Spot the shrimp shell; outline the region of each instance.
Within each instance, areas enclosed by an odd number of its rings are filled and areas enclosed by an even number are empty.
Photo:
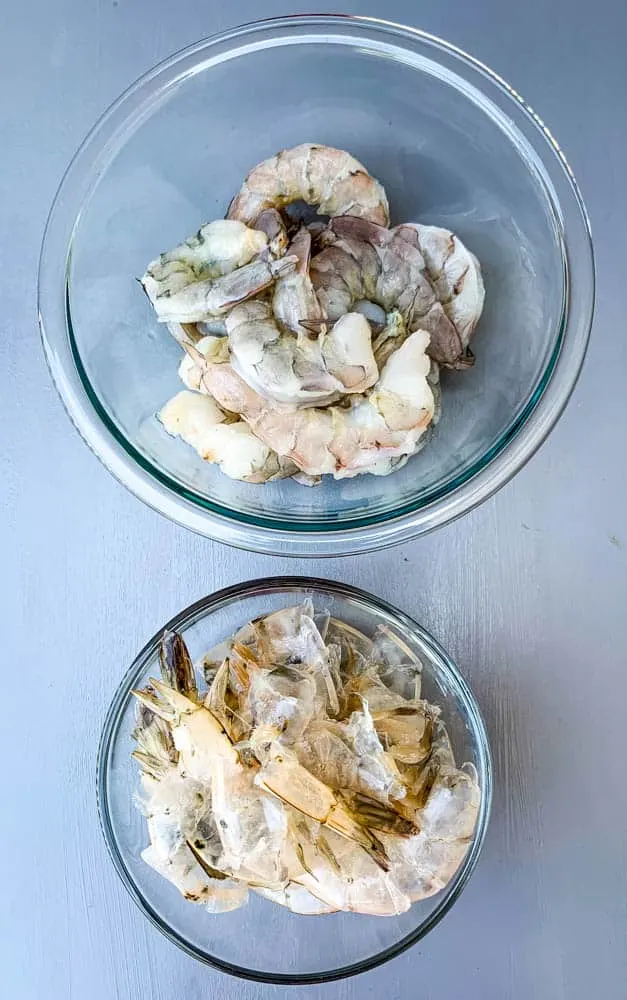
[[[142,767],[142,793],[135,799],[146,819],[150,844],[142,853],[143,860],[177,887],[187,900],[203,905],[211,913],[227,912],[245,903],[250,890],[297,913],[313,915],[342,910],[390,917],[443,888],[455,874],[471,842],[481,801],[477,772],[471,763],[457,769],[448,734],[436,706],[393,690],[383,681],[391,672],[419,667],[415,653],[385,625],[370,639],[324,612],[316,614],[309,598],[300,605],[280,608],[251,622],[204,656],[212,661],[225,657],[209,681],[210,690],[198,692],[193,664],[181,635],[165,632],[160,651],[163,682],[151,678],[146,689],[134,692],[139,703],[135,736],[141,749],[134,754]],[[333,718],[336,708],[319,679],[325,668],[342,703],[356,702],[354,713]],[[361,668],[340,674],[339,636],[352,646]],[[237,744],[233,738],[233,722],[247,717]]]

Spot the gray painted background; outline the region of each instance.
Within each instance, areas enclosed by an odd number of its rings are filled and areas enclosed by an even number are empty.
[[[109,862],[98,826],[94,792],[95,749],[105,709],[123,670],[141,645],[165,619],[202,594],[244,578],[287,571],[316,573],[358,584],[398,604],[432,630],[464,667],[487,717],[495,753],[497,788],[492,823],[479,867],[457,906],[430,937],[388,966],[352,981],[291,993],[308,998],[454,1000],[618,1000],[627,996],[627,796],[625,776],[627,677],[627,337],[625,329],[626,135],[625,123],[627,6],[619,0],[504,2],[500,0],[444,0],[431,5],[392,0],[344,5],[350,10],[407,21],[446,37],[485,61],[512,83],[548,122],[569,156],[588,204],[596,243],[600,290],[591,348],[577,391],[560,425],[538,455],[496,498],[462,521],[404,548],[359,558],[306,563],[245,555],[194,537],[142,506],[111,479],[74,433],[50,382],[39,346],[35,307],[36,262],[46,213],[65,164],[93,121],[119,92],[158,60],[199,37],[258,15],[308,9],[311,2],[263,5],[247,2],[136,0],[22,0],[4,5],[0,35],[0,190],[1,194],[0,477],[2,579],[0,829],[0,996],[5,1000],[172,1000],[273,998],[280,990],[232,981],[199,965],[166,942],[132,905]]]

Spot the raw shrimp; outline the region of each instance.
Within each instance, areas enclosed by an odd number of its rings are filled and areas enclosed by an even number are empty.
[[[253,446],[253,442],[248,442],[246,451],[259,456],[259,461],[255,463],[260,476],[256,481],[264,482],[289,476],[302,485],[310,487],[319,484],[319,477],[309,476],[301,471],[290,459],[276,454],[272,449],[268,448],[267,458],[262,458],[261,452],[257,452],[257,445]],[[208,336],[197,339],[187,334],[186,330],[196,331],[196,326],[180,327],[176,324],[169,324],[173,336],[183,348],[191,347],[211,361],[217,363],[226,363],[230,357],[227,337]],[[186,352],[179,366],[179,375],[184,384],[193,391],[208,394],[202,383],[202,370]],[[223,469],[230,468],[232,459],[237,461],[237,455],[230,457]],[[226,413],[227,419],[235,420],[235,415]]]
[[[440,227],[409,223],[397,227],[394,231],[413,242],[412,235],[416,234],[418,238],[417,245],[424,257],[428,273],[446,313],[458,332],[462,347],[466,350],[482,312],[485,296],[485,291],[479,262],[456,235],[450,231]]]
[[[317,207],[319,214],[358,216],[386,227],[389,221],[389,209],[386,194],[381,184],[369,174],[364,166],[347,152],[324,145],[305,143],[276,154],[253,168],[247,176],[239,192],[229,207],[228,218],[240,220],[248,224],[253,224],[261,212],[269,207],[280,208],[300,200]]]
[[[225,319],[233,367],[251,387],[268,400],[295,407],[328,405],[348,393],[361,393],[373,385],[377,378],[378,372],[372,349],[371,332],[367,320],[358,313],[348,313],[338,320],[328,334],[322,333],[314,340],[306,333],[281,332],[268,302],[254,300],[235,307]]]
[[[233,306],[262,292],[273,284],[277,277],[294,269],[296,260],[287,256],[277,260],[261,256],[251,262],[220,277],[197,280],[172,293],[165,292],[153,302],[159,322],[181,324],[193,324],[199,322],[206,322],[225,315]]]
[[[430,334],[420,330],[412,333],[389,359],[370,394],[354,398],[348,408],[336,406],[288,411],[266,400],[248,386],[229,363],[215,364],[191,345],[184,346],[202,372],[199,383],[225,410],[241,414],[256,435],[279,454],[289,457],[308,475],[332,474],[339,479],[369,472],[380,475],[387,474],[418,449],[435,412],[435,396],[429,379],[433,368],[426,352]]]
[[[265,234],[268,242],[268,248],[272,256],[279,258],[284,255],[287,249],[289,243],[289,239],[285,222],[282,215],[277,209],[270,208],[261,212],[255,221],[254,228]]]
[[[343,323],[335,322],[330,329],[309,275],[312,238],[306,227],[302,227],[289,246],[289,252],[298,262],[294,271],[278,278],[274,288],[272,307],[274,315],[280,323],[299,337],[302,344],[305,337],[316,336],[324,368],[338,383],[338,390],[343,393],[362,393],[375,383],[379,373],[373,354],[370,325],[358,314],[347,313]]]
[[[267,458],[258,453],[252,442],[248,442],[247,452],[260,456],[256,466],[261,475],[256,481],[267,481],[291,476],[303,485],[310,486],[316,485],[317,477],[309,476],[299,470],[297,465],[288,458],[278,455],[268,447]],[[209,361],[217,363],[226,363],[230,356],[227,338],[209,336],[196,339],[185,332],[186,329],[196,330],[195,326],[187,328],[181,327],[179,332],[177,326],[172,325],[172,333],[179,344],[185,348],[192,347]],[[179,367],[179,375],[184,384],[192,391],[207,393],[202,381],[202,371],[189,354],[185,353]],[[230,456],[221,471],[231,468],[232,461],[238,461],[238,455]],[[330,336],[327,340],[327,349],[329,353],[336,340]],[[339,338],[342,327],[335,334],[339,341],[338,354],[343,342]],[[226,417],[234,420],[234,414],[226,413]],[[249,476],[247,481],[253,481]],[[238,429],[238,433],[244,433]]]
[[[220,364],[229,362],[230,358],[229,344],[226,337],[209,335],[196,340],[195,341],[185,336],[181,338],[173,324],[172,334],[185,352],[179,365],[178,374],[184,384],[187,388],[196,392],[207,392],[202,381],[202,370],[199,366],[199,356],[211,363]]]
[[[310,337],[326,332],[326,315],[321,307],[309,275],[312,239],[311,235],[305,227],[301,227],[289,246],[289,253],[296,258],[296,266],[293,271],[280,277],[275,284],[272,297],[272,311],[279,323],[292,333]]]
[[[351,153],[325,145],[305,143],[282,151],[253,167],[230,204],[226,219],[206,224],[193,236],[151,262],[141,282],[158,316],[189,355],[179,367],[185,386],[212,398],[201,402],[181,393],[161,410],[162,424],[233,478],[257,484],[288,476],[305,485],[317,485],[325,473],[340,479],[365,473],[388,476],[424,446],[440,416],[439,365],[461,370],[475,361],[468,345],[483,309],[484,289],[479,262],[454,233],[440,227],[408,223],[389,228],[389,208],[384,188]],[[298,200],[315,207],[324,220],[299,222]],[[427,334],[430,367],[424,372],[423,339]]]
[[[172,296],[190,284],[205,279],[215,279],[228,274],[248,263],[268,246],[268,236],[258,228],[253,229],[235,220],[217,220],[201,227],[196,234],[173,249],[164,253],[150,263],[142,279],[142,285],[155,308],[159,313],[159,299]]]
[[[234,308],[225,320],[233,366],[252,388],[268,399],[296,406],[327,405],[346,393],[361,393],[375,383],[378,373],[372,350],[370,326],[360,314],[346,314],[327,334],[326,317],[319,304],[309,276],[311,236],[303,227],[289,246],[289,252],[298,262],[295,271],[277,278],[271,303],[254,300]]]
[[[311,261],[311,278],[319,300],[330,320],[336,319],[351,309],[356,301],[365,299],[377,303],[387,311],[398,310],[410,332],[419,329],[427,330],[431,337],[429,352],[436,362],[452,367],[464,366],[464,349],[458,332],[446,313],[429,278],[425,261],[418,247],[417,235],[412,243],[408,235],[412,230],[404,229],[402,233],[379,226],[362,219],[334,218],[330,223],[325,239],[328,245]]]
[[[256,436],[245,421],[224,413],[209,395],[183,390],[173,397],[159,413],[159,418],[168,434],[179,436],[195,450],[203,460],[218,464],[222,472],[233,479],[254,483],[261,483],[291,476],[299,470],[291,460],[281,458]]]

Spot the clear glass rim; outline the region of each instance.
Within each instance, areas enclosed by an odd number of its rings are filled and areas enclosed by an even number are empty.
[[[128,893],[143,913],[167,938],[188,954],[205,964],[242,979],[278,985],[299,985],[329,982],[370,970],[397,956],[420,940],[441,921],[464,889],[477,863],[486,835],[492,802],[493,786],[493,768],[486,728],[476,699],[455,664],[435,638],[412,618],[389,603],[365,591],[336,581],[300,576],[281,576],[257,579],[233,585],[202,598],[180,612],[155,633],[138,654],[120,682],[106,714],[97,754],[97,801],[101,827],[110,858]],[[324,973],[286,974],[270,973],[241,967],[196,948],[165,923],[159,914],[146,900],[127,868],[116,840],[108,804],[108,766],[111,752],[131,690],[156,654],[164,629],[183,631],[223,607],[241,598],[292,592],[324,592],[359,603],[372,613],[382,612],[394,617],[402,628],[417,635],[426,646],[460,700],[477,744],[479,777],[482,791],[481,805],[471,846],[462,864],[444,892],[443,898],[425,921],[395,944],[366,959]]]
[[[44,237],[39,268],[39,319],[45,354],[55,383],[72,421],[92,450],[115,477],[148,505],[194,531],[239,547],[270,553],[306,556],[339,555],[385,547],[427,532],[471,510],[505,484],[537,450],[561,415],[579,375],[589,338],[594,304],[594,257],[587,213],[569,165],[551,133],[518,93],[486,66],[453,45],[420,30],[377,19],[337,15],[297,15],[254,22],[205,39],[177,53],[145,74],[108,109],[90,132],[67,169],[52,206]],[[292,521],[246,514],[223,506],[188,489],[150,462],[118,429],[90,385],[75,342],[69,307],[69,271],[73,233],[79,220],[82,203],[107,145],[139,114],[149,95],[191,72],[204,52],[227,51],[250,36],[258,39],[257,48],[283,35],[314,33],[318,39],[330,32],[344,40],[357,37],[396,39],[410,46],[425,46],[488,89],[493,102],[504,107],[522,131],[527,144],[547,174],[546,195],[556,220],[562,245],[565,280],[564,312],[543,374],[519,415],[500,437],[472,466],[430,495],[402,505],[387,514],[330,520]]]

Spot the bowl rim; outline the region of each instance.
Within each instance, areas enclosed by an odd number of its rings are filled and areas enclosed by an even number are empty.
[[[362,589],[337,581],[305,576],[279,576],[254,579],[226,587],[207,595],[176,614],[145,644],[119,682],[106,714],[98,747],[96,770],[97,805],[101,829],[110,858],[129,895],[143,913],[170,941],[201,962],[242,979],[278,985],[298,985],[330,982],[368,971],[401,954],[431,931],[448,912],[463,890],[475,868],[485,840],[493,798],[493,767],[489,739],[480,709],[473,693],[454,662],[431,633],[400,609]],[[428,918],[395,944],[368,958],[326,972],[301,974],[271,973],[241,967],[198,949],[172,928],[148,902],[127,868],[117,843],[109,810],[108,779],[108,764],[132,689],[149,663],[158,654],[158,645],[164,630],[184,630],[243,597],[276,593],[303,593],[324,593],[358,602],[375,614],[382,612],[393,617],[404,630],[414,633],[427,648],[461,702],[476,745],[482,791],[480,808],[470,847],[459,869],[443,891],[444,895]]]
[[[118,480],[152,508],[191,530],[237,547],[273,554],[316,556],[352,554],[396,544],[458,518],[492,495],[515,475],[542,444],[561,415],[577,381],[586,352],[594,309],[595,266],[590,228],[585,206],[568,162],[550,131],[518,92],[485,65],[456,46],[419,29],[376,18],[339,14],[310,15],[299,14],[250,22],[200,40],[156,65],[128,88],[97,121],[73,157],[61,181],[46,224],[39,265],[38,302],[41,337],[50,372],[70,418],[89,447]],[[157,85],[165,88],[211,50],[229,50],[246,39],[270,33],[270,37],[299,36],[308,30],[322,37],[331,31],[347,43],[361,32],[363,38],[393,40],[398,44],[429,47],[442,60],[449,59],[459,75],[465,72],[488,87],[493,105],[499,98],[521,133],[524,126],[528,132],[523,138],[538,167],[546,174],[544,191],[558,227],[564,266],[564,309],[551,354],[537,385],[513,422],[473,465],[424,499],[407,502],[391,513],[334,520],[289,521],[242,513],[196,494],[147,459],[119,430],[90,385],[74,340],[69,303],[69,275],[73,239],[83,204],[112,141],[131,127]]]

